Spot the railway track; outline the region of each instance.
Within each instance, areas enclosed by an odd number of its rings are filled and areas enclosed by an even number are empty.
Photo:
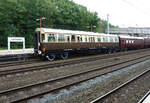
[[[32,58],[33,56],[33,54],[19,54],[19,55],[5,56],[0,56],[0,62],[11,61],[9,62],[14,61],[19,59]]]
[[[146,98],[150,95],[150,90],[149,90],[138,103],[143,103]]]
[[[5,58],[0,58],[0,68],[5,67],[23,65],[35,63],[40,62],[42,62],[38,59],[33,59],[33,56],[31,55],[24,58],[27,59],[32,59],[30,60],[25,60],[25,61],[23,60],[19,61],[21,60],[17,61],[13,61],[5,62],[3,62],[8,60],[6,59],[10,59],[11,61],[11,57]],[[113,57],[117,56],[126,55],[139,52],[139,53],[142,52],[149,50],[150,49],[141,49],[143,50],[139,50],[129,51],[125,53],[126,52],[122,52],[111,54],[107,54],[101,55],[96,58],[94,56],[94,60],[95,58],[96,60],[106,58]],[[59,60],[62,61],[62,64],[66,64],[67,61],[68,63],[68,60],[70,61],[69,62],[73,60],[77,63],[80,63],[81,59],[80,61],[81,58],[74,58],[76,59],[69,58],[71,59],[66,60]],[[89,61],[93,61],[93,58],[89,56],[89,60],[87,57],[83,57],[82,60],[84,62]],[[47,67],[49,65],[56,65],[56,63],[53,64],[53,62],[43,61],[48,63]],[[23,59],[24,57],[22,56],[18,58],[16,57],[12,57],[16,60],[19,59]],[[47,66],[45,65],[40,65],[43,66]],[[60,61],[59,63],[61,63]],[[77,62],[78,61],[80,62]]]
[[[12,66],[24,65],[29,64],[40,62],[42,62],[38,59],[32,59],[28,60],[20,60],[8,62],[1,62],[0,64],[0,68]],[[28,57],[28,59],[29,59],[29,58]]]
[[[93,68],[89,70],[64,76],[48,80],[37,83],[24,86],[11,89],[2,91],[0,91],[0,102],[11,100],[8,102],[18,102],[25,101],[31,98],[38,96],[40,96],[47,93],[59,90],[63,88],[66,88],[77,84],[94,78],[105,74],[113,72],[132,65],[143,61],[149,59],[150,57],[146,56],[144,57],[140,57],[133,59],[127,60],[122,62],[109,65],[101,67]],[[113,67],[115,68],[117,66],[122,66],[120,67],[112,70],[112,69],[107,72],[98,74],[97,75],[98,70],[99,72],[104,69],[110,69],[108,68]],[[89,74],[93,74],[91,73],[97,73],[94,75],[88,76]],[[81,78],[82,76],[82,80]]]
[[[1,59],[0,62],[0,68],[12,66],[24,65],[29,64],[35,63],[41,61],[37,58],[32,57],[34,56],[28,56],[24,57],[20,57],[20,58],[15,57],[15,60],[9,61],[7,61],[8,58],[4,58],[6,59],[6,61],[4,60],[3,62],[3,58],[0,58]],[[10,58],[10,60],[11,60],[11,59]]]
[[[61,62],[49,63],[42,65],[38,66],[40,65],[37,65],[29,67],[25,67],[12,69],[4,70],[0,70],[0,77],[2,76],[13,75],[19,73],[23,73],[35,71],[45,70],[51,68],[64,66],[68,65],[72,65],[86,62],[90,62],[95,61],[101,59],[106,59],[110,58],[109,59],[120,56],[134,54],[138,52],[138,53],[142,53],[140,52],[144,53],[145,49],[144,51],[139,51],[140,50],[136,51],[122,53],[118,53],[109,55],[108,54],[106,55],[102,55],[97,57],[91,58],[78,59],[72,60],[68,60]]]
[[[148,73],[150,73],[150,68],[147,70],[146,70],[140,74],[134,77],[121,85],[117,87],[105,94],[101,96],[90,102],[91,103],[103,103],[104,102],[105,103],[105,99],[108,103],[108,100],[106,99],[110,98],[108,99],[113,98],[114,98],[113,95],[123,88],[129,88],[126,86],[130,85],[133,81],[135,81],[144,75]],[[144,99],[143,97],[139,102],[139,103],[143,103],[142,102],[150,92],[148,92],[145,97],[144,95]]]

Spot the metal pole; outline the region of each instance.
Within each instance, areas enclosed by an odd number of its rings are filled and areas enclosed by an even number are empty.
[[[40,29],[42,26],[42,18],[40,18]]]
[[[44,17],[39,18],[41,19],[36,19],[36,21],[40,21],[40,28],[42,28],[42,20],[43,20],[47,19]]]
[[[91,23],[91,33],[93,30],[92,24]]]
[[[107,14],[107,34],[109,34],[109,14]]]

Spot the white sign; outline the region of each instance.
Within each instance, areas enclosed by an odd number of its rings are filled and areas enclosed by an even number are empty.
[[[25,49],[25,38],[23,37],[8,37],[8,51],[10,51],[10,42],[23,42],[23,49]]]

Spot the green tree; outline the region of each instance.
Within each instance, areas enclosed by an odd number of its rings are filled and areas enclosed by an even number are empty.
[[[42,22],[42,27],[52,28],[63,29],[79,30],[90,31],[90,27],[93,26],[97,26],[94,29],[95,32],[104,32],[104,31],[106,27],[106,21],[100,19],[97,14],[96,12],[91,12],[87,10],[87,8],[81,5],[75,3],[71,0],[0,0],[0,47],[6,47],[7,45],[7,38],[8,36],[12,36],[25,37],[26,39],[26,46],[28,47],[32,47],[33,45],[33,34],[36,28],[40,26],[40,22],[35,20],[44,17],[47,19]]]

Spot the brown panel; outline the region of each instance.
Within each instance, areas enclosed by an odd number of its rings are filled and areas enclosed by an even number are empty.
[[[108,47],[112,47],[119,46],[119,43],[41,43],[41,48],[46,48],[46,50],[60,50],[69,49],[73,49],[88,48],[97,48]]]

